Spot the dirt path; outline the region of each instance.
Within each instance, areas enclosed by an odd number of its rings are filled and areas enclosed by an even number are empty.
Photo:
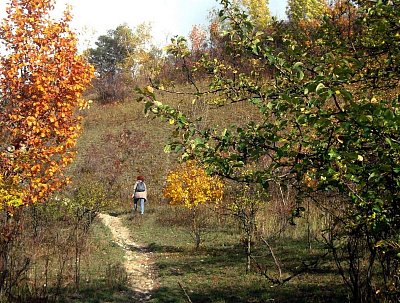
[[[129,230],[124,226],[119,217],[111,216],[107,214],[100,214],[99,216],[106,226],[108,226],[112,232],[115,243],[120,246],[125,250],[125,260],[124,264],[128,277],[128,282],[132,292],[131,298],[136,300],[133,302],[143,303],[148,301],[151,297],[151,292],[156,286],[154,269],[151,254],[145,251],[144,247],[132,241]]]

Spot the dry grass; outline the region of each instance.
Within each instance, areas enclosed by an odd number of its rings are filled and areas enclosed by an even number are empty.
[[[145,117],[142,104],[133,100],[120,103],[105,105],[95,104],[86,114],[83,134],[78,145],[78,157],[71,171],[75,176],[83,175],[82,168],[88,169],[98,182],[106,186],[116,202],[110,212],[125,216],[127,224],[131,229],[136,241],[146,243],[157,260],[162,287],[154,293],[153,302],[186,302],[178,282],[185,288],[194,302],[300,302],[344,302],[343,291],[340,279],[331,261],[327,260],[320,269],[302,275],[279,287],[274,287],[253,267],[254,272],[246,275],[245,256],[241,240],[242,236],[239,223],[229,216],[218,216],[210,208],[203,211],[203,243],[199,251],[193,251],[193,241],[189,232],[190,216],[186,210],[169,206],[162,198],[162,190],[166,176],[176,163],[175,155],[163,153],[163,149],[170,136],[172,128],[166,123],[150,117]],[[283,273],[287,276],[305,260],[311,262],[314,257],[325,253],[316,237],[324,226],[324,213],[310,203],[306,217],[297,220],[295,226],[289,224],[290,213],[294,198],[292,193],[285,198],[277,189],[273,190],[270,201],[261,208],[258,215],[258,233],[270,240],[270,244],[282,264]],[[250,104],[239,103],[224,107],[206,108],[207,99],[199,100],[192,104],[190,96],[176,95],[161,92],[162,99],[171,105],[179,107],[194,115],[201,113],[205,118],[204,123],[212,123],[224,127],[234,123],[239,125],[247,121],[261,119],[257,113],[251,114]],[[139,174],[144,175],[149,189],[148,203],[143,217],[132,217],[130,210],[132,202],[130,197],[135,178]],[[276,266],[269,249],[256,240],[254,254],[261,267],[265,269],[273,276],[277,275]]]

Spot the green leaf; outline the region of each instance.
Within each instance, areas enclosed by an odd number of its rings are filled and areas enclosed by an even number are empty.
[[[301,67],[302,65],[303,67],[303,63],[301,62],[296,62],[293,66],[294,69],[297,69]]]
[[[304,72],[302,70],[298,70],[297,75],[297,77],[300,79],[298,80],[303,80],[304,78]]]
[[[324,88],[325,88],[325,85],[323,83],[319,83],[316,87],[315,91],[318,93],[318,92]]]
[[[340,92],[343,96],[345,99],[349,101],[353,99],[353,97],[351,93],[347,90],[345,89],[341,89]]]
[[[166,146],[165,144],[164,151],[164,152],[168,154],[169,153],[172,151],[171,146],[172,145],[168,144]]]

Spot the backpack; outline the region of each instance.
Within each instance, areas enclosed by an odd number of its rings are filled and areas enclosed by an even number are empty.
[[[145,186],[144,182],[141,181],[137,183],[136,187],[135,192],[144,192],[145,190]]]

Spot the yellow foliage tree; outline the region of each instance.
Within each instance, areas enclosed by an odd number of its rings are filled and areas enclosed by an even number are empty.
[[[311,21],[315,19],[322,18],[328,7],[327,0],[288,0],[286,12],[290,20],[291,20],[297,23],[301,21]]]
[[[255,24],[257,26],[261,29],[265,29],[268,24],[270,23],[271,19],[271,17],[269,7],[269,0],[240,0],[239,3],[240,3],[247,9],[249,14],[251,18]]]
[[[0,22],[0,42],[5,53],[0,58],[0,189],[2,196],[0,200],[0,209],[15,209],[22,205],[32,204],[46,200],[49,195],[60,188],[67,180],[63,174],[63,170],[72,160],[75,153],[73,149],[81,129],[80,118],[77,114],[77,109],[87,104],[80,96],[93,77],[93,67],[88,64],[85,58],[77,54],[77,37],[69,27],[71,16],[67,10],[59,22],[50,18],[50,12],[53,8],[54,0],[11,0],[7,7],[7,17]]]
[[[166,198],[169,199],[171,205],[179,205],[190,209],[192,213],[192,231],[194,235],[196,248],[200,245],[201,240],[197,217],[197,210],[199,205],[210,203],[217,204],[222,200],[224,189],[224,184],[217,176],[210,176],[206,173],[205,169],[199,166],[193,159],[182,164],[168,174],[165,187],[163,193]]]
[[[222,200],[224,186],[221,180],[217,177],[207,175],[206,171],[194,161],[190,160],[181,165],[176,169],[168,174],[167,179],[167,184],[164,190],[164,196],[170,200],[170,204],[175,205],[182,205],[190,209],[196,208],[200,204],[212,203],[216,204]]]
[[[81,119],[77,113],[78,109],[86,106],[86,102],[81,97],[86,86],[90,84],[94,71],[83,56],[79,55],[77,49],[77,37],[69,26],[72,17],[67,9],[59,20],[52,19],[50,12],[54,9],[55,0],[8,0],[5,19],[0,20],[0,47],[2,51],[0,58],[0,274],[0,290],[4,290],[6,284],[8,289],[17,289],[16,285],[26,268],[19,268],[11,254],[19,252],[12,245],[21,231],[21,217],[24,213],[21,206],[35,204],[46,201],[50,195],[68,182],[63,170],[71,163],[75,154],[74,147],[81,129]]]

